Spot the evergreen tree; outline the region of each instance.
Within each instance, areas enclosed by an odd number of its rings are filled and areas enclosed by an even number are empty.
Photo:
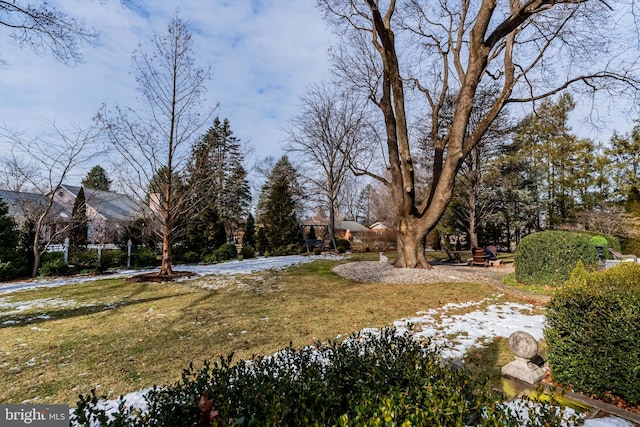
[[[296,197],[296,193],[299,189],[297,172],[289,161],[287,156],[283,156],[276,164],[263,187],[258,207],[259,219],[263,226],[268,245],[268,250],[278,254],[290,252],[291,246],[300,243],[300,233],[297,215],[300,206]]]
[[[242,218],[247,215],[251,200],[251,194],[246,171],[243,166],[244,157],[240,140],[234,136],[227,119],[221,120],[216,116],[212,126],[193,147],[189,170],[188,182],[191,187],[196,187],[194,191],[199,209],[206,210],[215,207],[228,235],[234,235],[238,228]]]
[[[197,216],[191,220],[187,226],[187,231],[185,239],[186,250],[198,253],[201,257],[213,253],[215,249],[227,242],[227,236],[224,225],[215,207],[208,207]]]
[[[88,219],[87,214],[85,193],[83,187],[81,187],[76,197],[72,211],[70,229],[69,233],[70,243],[75,247],[87,246]]]
[[[246,222],[244,231],[243,242],[243,247],[249,247],[256,248],[256,238],[255,221],[253,215],[249,212]]]
[[[605,151],[612,163],[614,175],[615,190],[618,195],[625,195],[630,191],[632,187],[640,185],[640,120],[628,134],[622,135],[614,133],[610,141],[610,148]]]
[[[628,193],[627,199],[625,203],[625,210],[627,213],[636,217],[640,217],[640,191],[637,186],[632,186]]]
[[[106,191],[110,191],[110,187],[112,182],[108,177],[105,169],[100,166],[101,165],[96,165],[88,172],[87,176],[83,179],[81,183],[83,187],[96,190]]]
[[[26,264],[17,249],[20,241],[20,233],[13,218],[8,213],[8,208],[4,200],[0,198],[0,280],[8,280],[26,274]]]

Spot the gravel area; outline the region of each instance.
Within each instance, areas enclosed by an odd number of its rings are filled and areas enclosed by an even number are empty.
[[[437,265],[430,270],[422,269],[396,268],[389,264],[375,261],[363,261],[342,264],[335,266],[332,271],[343,277],[361,282],[374,283],[405,284],[418,284],[437,283],[458,282],[489,283],[493,282],[506,273],[513,271],[513,267],[498,267],[486,268],[463,266]]]

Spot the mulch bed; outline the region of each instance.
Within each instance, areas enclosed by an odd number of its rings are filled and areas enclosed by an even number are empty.
[[[197,274],[193,272],[183,271],[174,271],[170,274],[162,274],[162,276],[159,272],[147,273],[143,273],[124,279],[128,282],[139,283],[151,282],[158,283],[174,281],[183,278],[193,277],[197,275]]]

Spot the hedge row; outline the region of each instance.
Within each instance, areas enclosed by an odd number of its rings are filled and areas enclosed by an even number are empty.
[[[587,269],[595,270],[599,259],[595,247],[590,244],[590,236],[583,233],[559,231],[545,231],[531,234],[522,239],[516,248],[515,257],[515,272],[518,282],[530,285],[546,285],[559,286],[569,278],[571,272],[580,260]]]
[[[501,396],[490,393],[484,383],[471,377],[466,370],[452,367],[441,360],[437,349],[429,345],[424,347],[409,334],[397,335],[395,330],[387,329],[378,335],[352,336],[343,345],[335,341],[298,350],[289,347],[270,357],[262,357],[250,362],[241,360],[234,364],[231,355],[212,365],[206,362],[203,369],[195,371],[192,366],[183,373],[182,381],[171,386],[152,389],[147,396],[148,411],[141,412],[122,403],[114,413],[106,414],[93,390],[90,395],[82,396],[74,413],[75,425],[89,426],[95,423],[105,426],[310,426],[526,426],[543,425],[547,426],[572,425],[561,421],[558,407],[544,404],[540,411],[529,411],[533,416],[528,422],[506,411]]]
[[[572,384],[577,391],[603,396],[610,392],[634,404],[640,403],[640,326],[640,265],[636,263],[622,263],[616,267],[600,272],[589,274],[584,270],[575,273],[563,288],[559,289],[547,306],[547,327],[545,331],[545,338],[548,344],[548,359],[555,379],[562,384]]]

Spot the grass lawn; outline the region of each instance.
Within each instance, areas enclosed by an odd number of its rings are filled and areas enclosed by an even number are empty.
[[[0,401],[6,403],[35,402],[76,404],[78,394],[86,394],[93,388],[110,399],[157,384],[171,383],[178,380],[182,371],[191,361],[199,367],[204,359],[211,360],[234,351],[238,358],[249,358],[257,354],[270,354],[290,343],[297,347],[358,331],[366,327],[389,326],[394,320],[451,302],[478,301],[497,292],[485,284],[399,285],[357,283],[337,276],[330,271],[337,261],[322,260],[277,271],[235,276],[209,276],[186,282],[157,284],[135,284],[119,279],[104,280],[14,293],[0,297]],[[353,260],[377,259],[378,254],[353,255]]]

